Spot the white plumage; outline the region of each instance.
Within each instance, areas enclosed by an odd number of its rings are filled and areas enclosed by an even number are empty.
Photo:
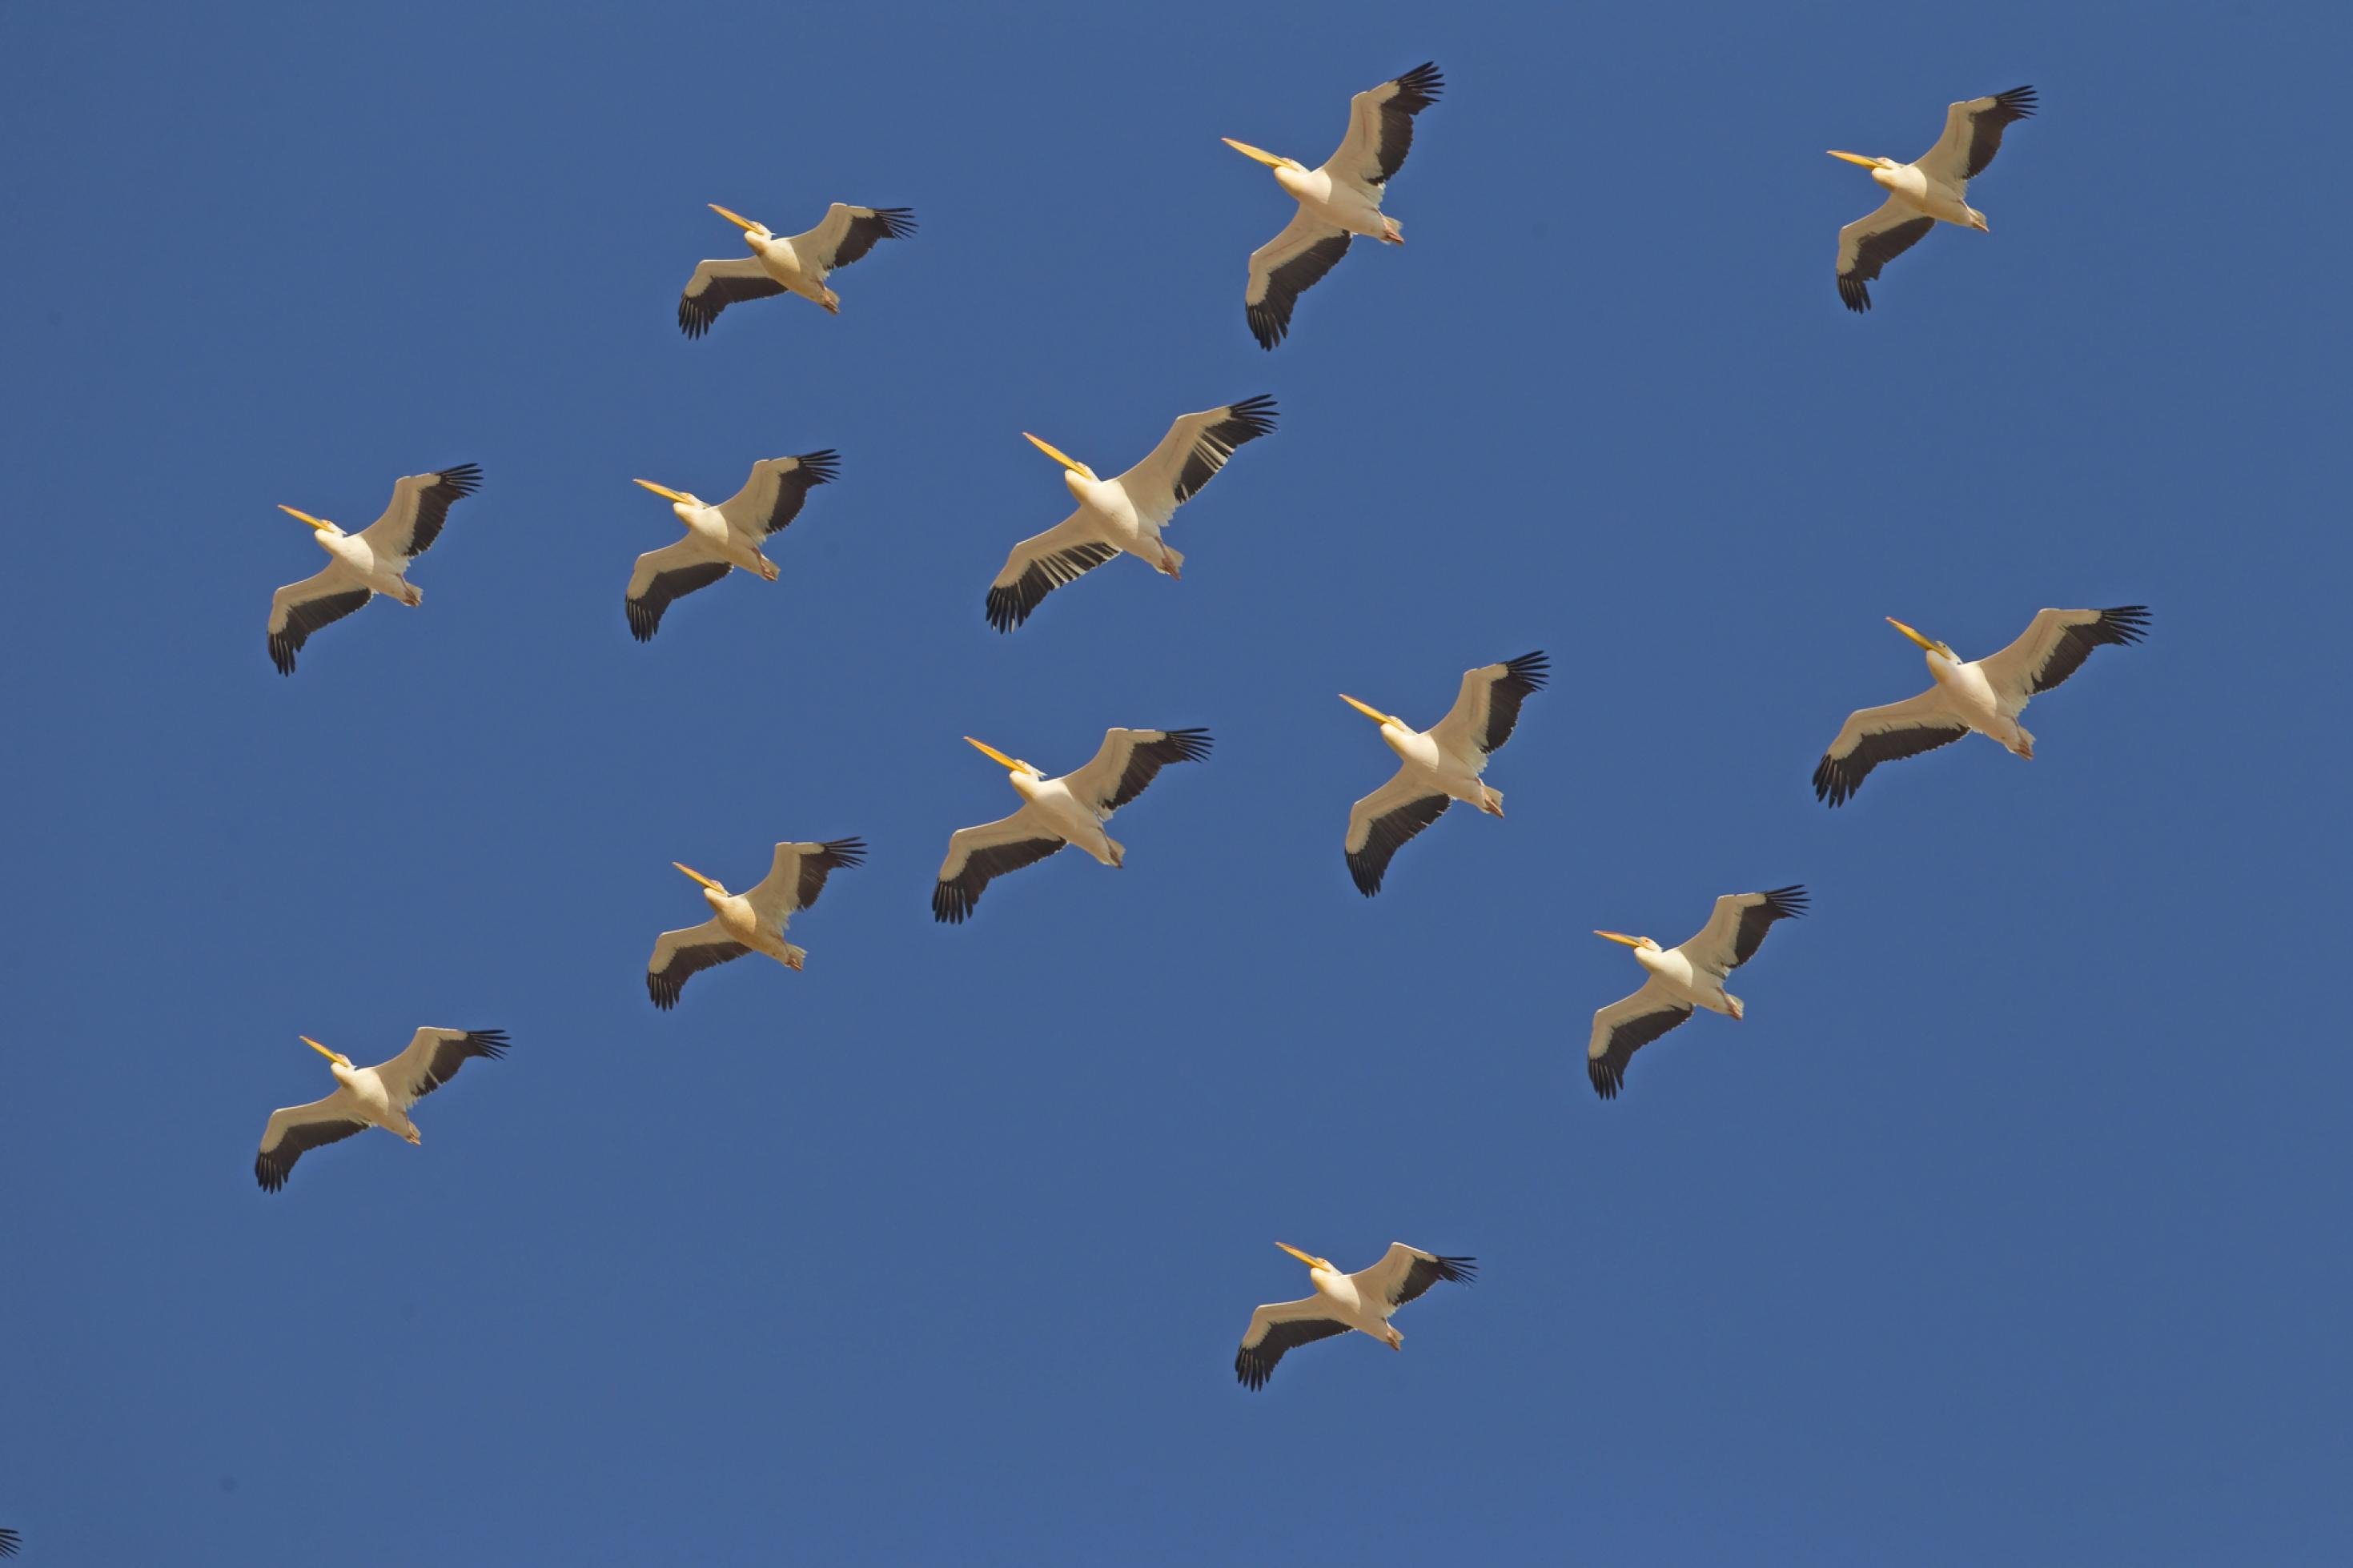
[[[681,331],[691,339],[702,336],[729,304],[790,292],[814,301],[830,313],[839,314],[839,298],[825,282],[830,272],[863,258],[881,239],[907,237],[916,227],[911,209],[854,206],[835,203],[816,229],[791,237],[776,237],[765,226],[711,203],[712,209],[743,230],[751,257],[700,262],[681,296],[677,314]]]
[[[1595,933],[1630,947],[1649,977],[1635,994],[1596,1011],[1588,1047],[1588,1078],[1597,1094],[1605,1100],[1616,1098],[1634,1051],[1688,1020],[1698,1006],[1739,1019],[1745,1016],[1745,1004],[1725,988],[1728,974],[1754,956],[1773,922],[1805,914],[1809,898],[1802,886],[1793,885],[1769,890],[1719,897],[1703,931],[1675,948],[1662,950],[1652,939],[1604,931]]]
[[[804,966],[807,952],[783,939],[793,913],[813,906],[833,870],[862,865],[866,847],[861,839],[849,837],[828,841],[776,844],[768,875],[743,894],[731,894],[723,885],[678,862],[677,868],[702,886],[713,918],[693,927],[663,931],[659,936],[647,970],[649,996],[658,1008],[674,1007],[686,981],[701,971],[757,951],[798,972]]]
[[[1379,891],[1388,864],[1399,847],[1424,830],[1458,799],[1501,818],[1503,795],[1482,782],[1487,761],[1512,735],[1525,698],[1544,687],[1548,672],[1547,657],[1540,651],[1465,672],[1455,704],[1429,731],[1416,731],[1403,721],[1343,694],[1342,700],[1379,724],[1382,737],[1401,761],[1392,779],[1352,806],[1343,847],[1350,873],[1359,891],[1368,898]]]
[[[1237,1380],[1252,1391],[1263,1387],[1282,1356],[1300,1345],[1353,1331],[1364,1333],[1395,1349],[1401,1349],[1402,1335],[1389,1321],[1398,1308],[1419,1298],[1438,1281],[1473,1283],[1477,1270],[1474,1258],[1442,1257],[1394,1242],[1377,1264],[1353,1274],[1343,1274],[1328,1260],[1278,1242],[1277,1246],[1308,1266],[1314,1292],[1307,1299],[1257,1307],[1240,1343],[1236,1361]]]
[[[469,1058],[502,1057],[509,1040],[502,1030],[470,1031],[422,1027],[400,1055],[369,1068],[355,1068],[349,1058],[303,1036],[303,1042],[327,1058],[339,1088],[326,1098],[305,1105],[278,1110],[269,1118],[254,1166],[259,1184],[268,1192],[280,1191],[302,1153],[355,1135],[374,1125],[417,1145],[422,1135],[406,1113],[411,1106],[450,1079]]]
[[[422,592],[406,582],[405,572],[438,538],[452,503],[478,490],[481,474],[477,465],[466,464],[433,473],[406,477],[396,481],[393,500],[375,522],[353,535],[330,521],[282,504],[280,509],[312,528],[314,539],[330,557],[330,565],[309,579],[280,588],[273,596],[267,631],[268,652],[281,675],[293,674],[298,652],[315,630],[358,611],[380,593],[410,608],[421,604]]]
[[[2036,95],[2032,87],[2021,87],[2000,94],[1950,104],[1944,131],[1936,143],[1912,164],[1899,164],[1891,159],[1836,152],[1830,154],[1870,170],[1874,182],[1890,193],[1879,209],[1841,228],[1836,273],[1841,300],[1853,311],[1864,312],[1872,307],[1867,284],[1875,279],[1885,263],[1918,242],[1939,222],[1986,232],[1989,222],[1967,202],[1968,184],[1992,161],[2008,125],[2035,113]]]
[[[746,570],[771,583],[780,575],[777,566],[762,552],[765,542],[788,526],[799,513],[811,489],[839,477],[838,453],[830,449],[755,462],[744,486],[726,500],[711,506],[695,496],[641,479],[633,482],[671,501],[671,510],[688,531],[681,541],[638,556],[624,599],[631,634],[641,642],[652,639],[669,605],[679,598],[716,583],[734,570]]]

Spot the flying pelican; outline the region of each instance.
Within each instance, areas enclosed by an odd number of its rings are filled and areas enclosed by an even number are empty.
[[[1398,848],[1443,815],[1457,799],[1501,818],[1503,795],[1480,781],[1489,756],[1512,736],[1525,697],[1545,686],[1548,669],[1547,656],[1539,651],[1465,672],[1455,705],[1429,731],[1417,731],[1401,720],[1342,693],[1341,700],[1380,725],[1381,737],[1402,760],[1397,774],[1352,807],[1344,847],[1349,870],[1360,892],[1368,898],[1379,892],[1388,866]]]
[[[699,972],[757,951],[797,972],[803,968],[807,952],[783,939],[792,914],[814,905],[832,870],[862,865],[866,847],[861,839],[851,837],[829,841],[776,844],[770,873],[743,894],[730,894],[723,885],[676,861],[676,868],[702,886],[714,918],[693,927],[659,933],[647,972],[648,989],[656,1007],[667,1010],[676,1005],[685,982]]]
[[[779,568],[762,552],[761,544],[796,520],[812,487],[832,481],[838,475],[838,453],[830,449],[755,462],[745,485],[728,500],[713,507],[694,497],[641,479],[633,482],[671,501],[673,512],[688,531],[685,539],[638,557],[626,593],[626,608],[632,634],[641,642],[651,640],[668,606],[678,598],[712,584],[738,568],[756,573],[764,581],[776,581]]]
[[[1363,1333],[1400,1351],[1402,1336],[1388,1321],[1399,1306],[1416,1300],[1438,1281],[1475,1283],[1476,1267],[1474,1258],[1440,1257],[1394,1242],[1377,1264],[1353,1274],[1341,1274],[1330,1261],[1279,1242],[1276,1246],[1308,1266],[1314,1294],[1301,1300],[1260,1306],[1255,1310],[1236,1357],[1237,1380],[1254,1391],[1263,1387],[1282,1356],[1298,1346],[1354,1331]]]
[[[1024,803],[1011,816],[954,832],[933,893],[934,920],[951,924],[965,921],[992,879],[1035,863],[1073,843],[1104,865],[1121,867],[1125,848],[1103,830],[1115,811],[1138,796],[1168,763],[1205,760],[1212,742],[1205,728],[1168,731],[1113,728],[1107,731],[1102,748],[1087,764],[1060,778],[1048,778],[1039,769],[967,736],[966,742],[1008,770],[1008,780]]]
[[[2030,86],[1949,105],[1944,132],[1933,147],[1912,164],[1832,150],[1830,155],[1871,170],[1873,179],[1890,193],[1879,209],[1841,228],[1837,267],[1838,292],[1850,310],[1865,313],[1872,306],[1866,284],[1877,279],[1883,265],[1915,244],[1940,222],[1989,233],[1985,216],[1967,204],[1967,186],[1994,159],[2007,126],[2035,112],[2036,90]]]
[[[1299,203],[1299,211],[1275,237],[1250,255],[1245,299],[1250,329],[1263,348],[1271,351],[1285,338],[1297,298],[1324,277],[1346,252],[1355,235],[1399,245],[1405,241],[1399,224],[1381,212],[1386,184],[1402,164],[1413,142],[1414,116],[1436,100],[1443,83],[1435,64],[1427,63],[1352,98],[1348,130],[1338,150],[1317,170],[1233,139],[1222,137],[1227,145],[1271,169],[1278,184]]]
[[[1229,405],[1179,416],[1146,458],[1109,482],[1099,479],[1092,469],[1026,431],[1024,437],[1064,468],[1064,480],[1079,508],[1060,524],[1015,546],[987,595],[986,618],[1001,632],[1008,632],[1027,619],[1049,593],[1126,552],[1174,579],[1180,578],[1183,555],[1162,542],[1161,531],[1176,511],[1221,469],[1238,447],[1271,432],[1277,413],[1271,397],[1260,395]]]
[[[1704,930],[1674,949],[1663,950],[1651,938],[1598,930],[1596,935],[1630,946],[1649,976],[1637,993],[1597,1011],[1588,1047],[1588,1074],[1597,1094],[1605,1100],[1617,1097],[1634,1051],[1690,1019],[1695,1005],[1741,1020],[1746,1015],[1743,1002],[1724,988],[1727,975],[1754,956],[1773,922],[1806,913],[1808,895],[1800,885],[1719,898]]]
[[[916,227],[912,209],[853,206],[835,203],[814,230],[786,238],[714,203],[707,205],[743,231],[753,255],[744,258],[701,261],[681,296],[678,313],[681,329],[691,339],[702,337],[728,305],[791,291],[839,315],[839,298],[825,282],[830,271],[862,259],[881,239],[907,237]]]
[[[1934,684],[1929,690],[1907,700],[1852,713],[1813,773],[1817,797],[1836,807],[1855,795],[1865,776],[1879,763],[1917,754],[1955,742],[1972,731],[1987,735],[2027,761],[2033,758],[2033,736],[2016,721],[2033,696],[2056,687],[2074,673],[2096,647],[2138,643],[2146,633],[2150,612],[2141,605],[2101,609],[2042,609],[2016,641],[1984,659],[1963,663],[1945,642],[1935,641],[1891,616],[1888,623],[1924,650]]]
[[[412,607],[421,604],[421,592],[406,581],[405,570],[431,546],[442,530],[452,503],[475,492],[481,479],[479,466],[469,463],[434,473],[406,477],[396,481],[393,500],[377,521],[356,534],[348,534],[334,523],[283,504],[279,509],[314,529],[314,540],[331,556],[330,565],[311,578],[280,588],[273,595],[267,645],[272,661],[282,675],[294,673],[297,653],[313,632],[360,609],[377,593]]]
[[[503,1030],[469,1031],[422,1027],[398,1056],[371,1068],[354,1068],[349,1058],[303,1036],[302,1042],[327,1058],[339,1088],[326,1098],[306,1105],[275,1110],[269,1119],[254,1167],[259,1183],[268,1192],[281,1190],[299,1157],[311,1150],[353,1136],[374,1125],[398,1135],[413,1146],[421,1142],[421,1134],[406,1112],[414,1103],[452,1078],[469,1058],[502,1057],[509,1042]]]

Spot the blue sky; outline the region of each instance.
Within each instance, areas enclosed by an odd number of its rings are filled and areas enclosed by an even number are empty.
[[[2351,26],[2341,8],[1683,6],[959,9],[129,7],[18,5],[0,16],[1,429],[9,470],[7,1060],[0,1142],[8,1268],[0,1510],[36,1563],[1273,1563],[1336,1552],[1485,1562],[2331,1561],[2353,1549],[2343,944],[2346,216],[2325,195]],[[2031,766],[1978,740],[1883,772],[1836,815],[1806,781],[1844,714],[1925,684],[1889,614],[1981,655],[2045,605],[2151,604],[2155,632],[2037,703]],[[981,598],[1008,544],[1064,515],[1064,489],[1021,429],[1115,471],[1187,411],[1267,391],[1283,414],[1181,517],[1182,584],[1118,563],[999,638]],[[1351,255],[1266,355],[1242,322],[1243,262],[1290,206],[1220,134],[1321,160],[1355,91],[1429,58],[1448,81],[1389,199],[1412,242]],[[1061,771],[1113,726],[1208,725],[1218,750],[1122,815],[1123,872],[1067,856],[996,886],[969,926],[935,927],[925,904],[946,834],[1014,803],[965,732]],[[1469,667],[1536,647],[1557,671],[1491,772],[1511,817],[1449,816],[1360,900],[1339,852],[1345,811],[1392,763],[1341,689],[1427,724]],[[1590,1013],[1640,978],[1599,925],[1682,940],[1720,893],[1797,881],[1815,900],[1741,978],[1748,1020],[1696,1019],[1597,1102],[1579,1062]],[[1824,148],[1915,156],[1952,99],[2030,82],[2043,100],[1973,195],[1992,236],[1941,231],[1890,268],[1860,321],[1832,289],[1833,235],[1877,195]],[[380,605],[318,636],[285,680],[262,648],[269,592],[320,564],[277,502],[364,524],[398,475],[476,460],[487,478],[417,572],[422,609]],[[632,557],[678,531],[632,477],[724,496],[756,458],[825,447],[843,464],[775,550],[781,583],[731,579],[633,644],[619,603]],[[274,1199],[249,1173],[265,1116],[329,1087],[298,1031],[375,1061],[425,1023],[509,1029],[514,1048],[423,1105],[421,1151],[375,1134],[311,1157]],[[653,933],[702,913],[673,858],[741,885],[777,839],[852,835],[873,847],[795,928],[807,972],[741,963],[655,1013],[641,972]],[[841,275],[839,321],[791,300],[741,309],[689,343],[673,304],[696,259],[739,253],[708,201],[798,229],[835,199],[915,207],[923,229]],[[1359,1267],[1394,1238],[1482,1262],[1403,1315],[1404,1355],[1354,1339],[1302,1351],[1255,1396],[1229,1370],[1250,1309],[1304,1287],[1277,1238]]]

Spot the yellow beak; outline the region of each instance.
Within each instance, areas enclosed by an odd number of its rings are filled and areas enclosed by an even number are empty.
[[[1020,763],[1001,752],[974,738],[965,736],[966,742],[986,755],[1009,770],[1018,771],[1021,767]]]
[[[347,1064],[347,1058],[309,1037],[298,1037],[304,1043],[332,1061]]]
[[[1879,166],[1876,159],[1844,152],[1832,150],[1829,152],[1829,155],[1867,169],[1874,169]]]
[[[1403,722],[1345,694],[1339,694],[1341,700],[1364,715],[1377,723],[1398,723],[1402,727]]]
[[[1608,940],[1632,947],[1641,947],[1643,939],[1615,931],[1598,930],[1593,933]]]
[[[1092,471],[1088,466],[1072,458],[1050,444],[1025,431],[1024,437],[1048,456],[1070,470],[1086,477],[1092,478]]]
[[[1280,156],[1230,138],[1220,138],[1226,144],[1248,157],[1270,167],[1282,167],[1287,161]]]
[[[666,487],[639,479],[633,481],[648,490],[674,502],[694,505],[701,505],[699,499],[690,494],[680,492]]]
[[[748,232],[765,226],[745,218],[732,211],[716,204],[707,204],[711,209],[731,223]]]
[[[1925,650],[1935,651],[1938,645],[1925,637],[1911,626],[1891,616],[1886,617],[1890,625]]]
[[[279,509],[316,530],[323,530],[333,525],[325,520],[320,519],[300,510],[280,504]]]
[[[1312,1268],[1319,1265],[1320,1259],[1287,1244],[1277,1242],[1278,1247]]]
[[[705,888],[723,894],[725,890],[723,886],[681,863],[673,862],[674,867],[686,876]]]

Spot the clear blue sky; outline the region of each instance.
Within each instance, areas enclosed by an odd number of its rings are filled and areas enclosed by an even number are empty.
[[[1324,1557],[1615,1563],[2342,1561],[2353,1544],[2343,875],[2346,405],[2341,7],[1852,6],[896,8],[127,6],[48,3],[0,16],[0,432],[8,479],[6,1041],[0,1510],[36,1563],[1274,1563]],[[1978,655],[2047,605],[2151,604],[2155,633],[2036,704],[2031,766],[1980,741],[1883,771],[1834,815],[1807,780],[1845,713],[1925,684],[1890,613]],[[1008,544],[1064,515],[1066,492],[1023,428],[1112,471],[1189,411],[1267,391],[1283,417],[1182,515],[1183,583],[1116,563],[999,638],[981,598]],[[1351,255],[1266,355],[1242,322],[1243,261],[1291,207],[1220,134],[1321,160],[1356,91],[1429,58],[1448,80],[1390,200],[1412,243]],[[999,884],[961,930],[926,910],[945,835],[1013,804],[965,732],[1061,771],[1113,726],[1210,726],[1218,750],[1123,816],[1124,872],[1068,856]],[[1558,671],[1492,772],[1510,819],[1454,813],[1360,900],[1339,852],[1346,807],[1393,764],[1340,689],[1429,723],[1468,667],[1535,647]],[[1589,1015],[1640,977],[1596,925],[1682,940],[1720,893],[1797,881],[1816,900],[1741,978],[1748,1021],[1697,1018],[1598,1103],[1580,1063]],[[1833,234],[1878,196],[1824,148],[1915,156],[1954,99],[2030,82],[2043,100],[1976,191],[1992,236],[1941,231],[1888,269],[1867,320],[1838,305]],[[471,459],[487,478],[417,572],[423,608],[379,605],[315,637],[290,681],[262,648],[269,593],[321,562],[277,502],[364,524],[400,475]],[[843,465],[776,549],[780,584],[732,579],[633,644],[619,603],[632,557],[678,533],[632,477],[724,496],[757,458],[824,447]],[[375,1061],[425,1023],[509,1029],[515,1046],[424,1104],[420,1152],[377,1134],[312,1156],[274,1199],[249,1170],[266,1114],[329,1087],[298,1030]],[[741,885],[778,839],[851,835],[873,847],[795,928],[807,972],[743,963],[656,1014],[641,980],[652,935],[703,912],[673,858]],[[689,343],[673,304],[696,259],[740,253],[710,200],[797,229],[835,199],[915,207],[923,229],[841,275],[839,321],[791,300],[742,308]],[[1302,1351],[1255,1396],[1229,1370],[1249,1310],[1304,1286],[1277,1238],[1359,1267],[1395,1238],[1482,1262],[1404,1314],[1404,1355],[1354,1339]]]

